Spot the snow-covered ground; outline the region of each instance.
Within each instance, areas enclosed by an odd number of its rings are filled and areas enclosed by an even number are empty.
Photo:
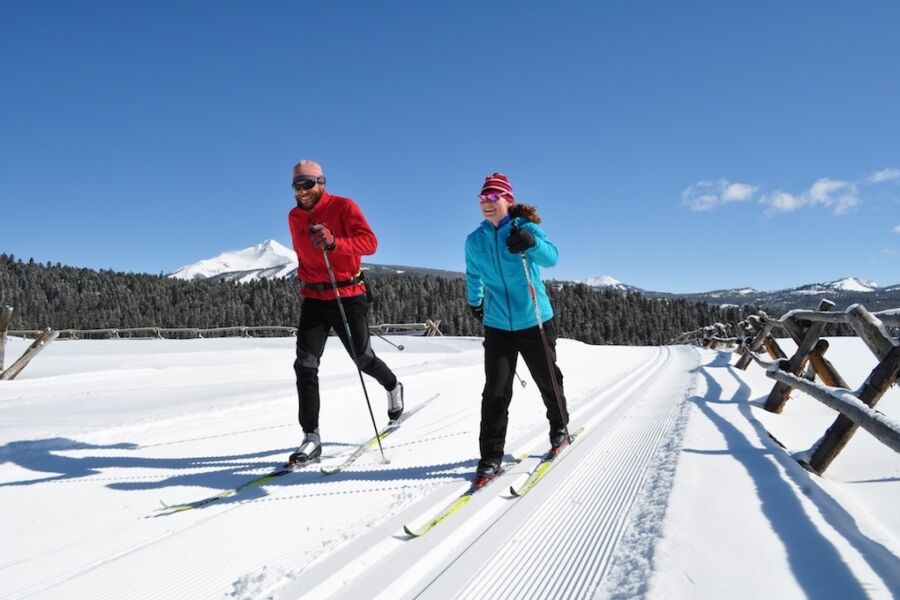
[[[375,449],[348,471],[327,477],[314,466],[193,510],[174,512],[161,505],[199,500],[237,486],[280,465],[299,441],[290,339],[59,341],[49,346],[14,382],[0,382],[0,509],[4,542],[0,546],[0,598],[504,598],[648,597],[653,598],[888,598],[900,595],[900,457],[860,430],[822,479],[807,473],[790,457],[808,449],[834,419],[834,413],[796,391],[780,416],[760,408],[773,383],[757,366],[735,371],[733,355],[684,347],[595,347],[563,339],[558,347],[574,429],[587,428],[533,492],[517,500],[507,492],[546,447],[547,426],[538,394],[523,365],[519,371],[528,386],[516,385],[507,443],[509,456],[529,456],[425,537],[408,539],[402,525],[419,523],[465,487],[476,463],[482,366],[480,338],[402,338],[404,352],[374,338],[374,347],[405,383],[408,408],[440,392],[440,396],[384,441],[387,465]],[[325,442],[323,465],[338,462],[373,431],[353,362],[332,338],[323,358],[321,431]],[[830,358],[850,385],[860,385],[876,361],[858,339],[831,339]],[[366,379],[379,427],[387,421],[384,392]],[[900,391],[894,386],[877,408],[900,421]],[[7,365],[23,351],[28,342],[12,338],[7,345]]]

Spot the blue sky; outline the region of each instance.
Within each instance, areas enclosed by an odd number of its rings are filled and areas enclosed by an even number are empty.
[[[768,290],[853,275],[888,285],[900,282],[900,4],[894,1],[846,2],[362,2],[48,2],[38,0],[0,4],[0,203],[3,217],[0,251],[45,262],[155,274],[272,238],[289,245],[286,216],[292,205],[290,166],[305,156],[323,163],[331,192],[356,198],[381,240],[374,262],[463,270],[463,239],[481,221],[476,197],[484,176],[498,170],[508,174],[521,201],[538,205],[545,229],[561,250],[560,263],[544,276],[569,280],[605,274],[646,289],[683,292],[742,286]]]

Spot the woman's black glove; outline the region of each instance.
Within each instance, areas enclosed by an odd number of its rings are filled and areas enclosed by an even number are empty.
[[[468,306],[471,312],[479,321],[483,321],[484,313],[483,306],[483,302],[476,306]]]
[[[516,227],[507,239],[506,244],[510,252],[515,253],[521,253],[535,245],[535,238],[527,229],[517,228]]]

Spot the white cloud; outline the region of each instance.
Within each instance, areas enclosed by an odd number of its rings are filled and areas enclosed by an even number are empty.
[[[900,234],[900,225],[898,225],[894,227],[892,231],[896,234]]]
[[[762,194],[758,201],[766,207],[765,213],[769,215],[796,211],[802,208],[820,206],[828,209],[836,216],[846,215],[859,207],[862,202],[859,189],[900,179],[900,168],[888,167],[872,174],[865,178],[852,181],[845,181],[828,178],[820,178],[811,185],[809,189],[801,193],[791,193],[779,190]],[[708,211],[727,204],[751,200],[759,192],[759,187],[720,179],[716,181],[700,181],[689,186],[682,193],[682,203],[694,211]]]
[[[889,167],[875,173],[868,177],[866,181],[869,183],[880,183],[893,180],[900,179],[900,169]]]
[[[682,203],[688,206],[693,211],[708,211],[725,204],[749,201],[757,191],[758,187],[747,184],[722,180],[717,181],[702,181],[692,184],[682,192]]]
[[[855,183],[853,183],[823,178],[818,180],[804,193],[797,195],[779,191],[764,196],[760,199],[761,203],[767,205],[767,214],[774,214],[784,212],[791,212],[807,206],[815,206],[820,205],[831,209],[835,215],[844,215],[856,208],[860,202]]]
[[[846,214],[854,209],[859,205],[860,201],[855,184],[823,178],[815,182],[808,193],[813,204],[820,204],[833,209],[834,215],[841,215]]]
[[[769,206],[766,212],[769,214],[783,212],[791,212],[804,206],[806,202],[802,196],[797,196],[781,191],[777,191],[761,198],[760,202]]]

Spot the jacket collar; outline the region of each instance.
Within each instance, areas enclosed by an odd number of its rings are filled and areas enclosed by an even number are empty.
[[[508,214],[496,227],[489,220],[485,219],[482,223],[482,227],[488,231],[492,232],[499,231],[503,229],[512,223],[517,217],[513,217]]]
[[[327,190],[323,190],[322,195],[317,203],[312,207],[314,208],[308,210],[303,208],[297,202],[297,209],[307,214],[311,215],[318,210],[322,209],[330,202],[332,197]]]

